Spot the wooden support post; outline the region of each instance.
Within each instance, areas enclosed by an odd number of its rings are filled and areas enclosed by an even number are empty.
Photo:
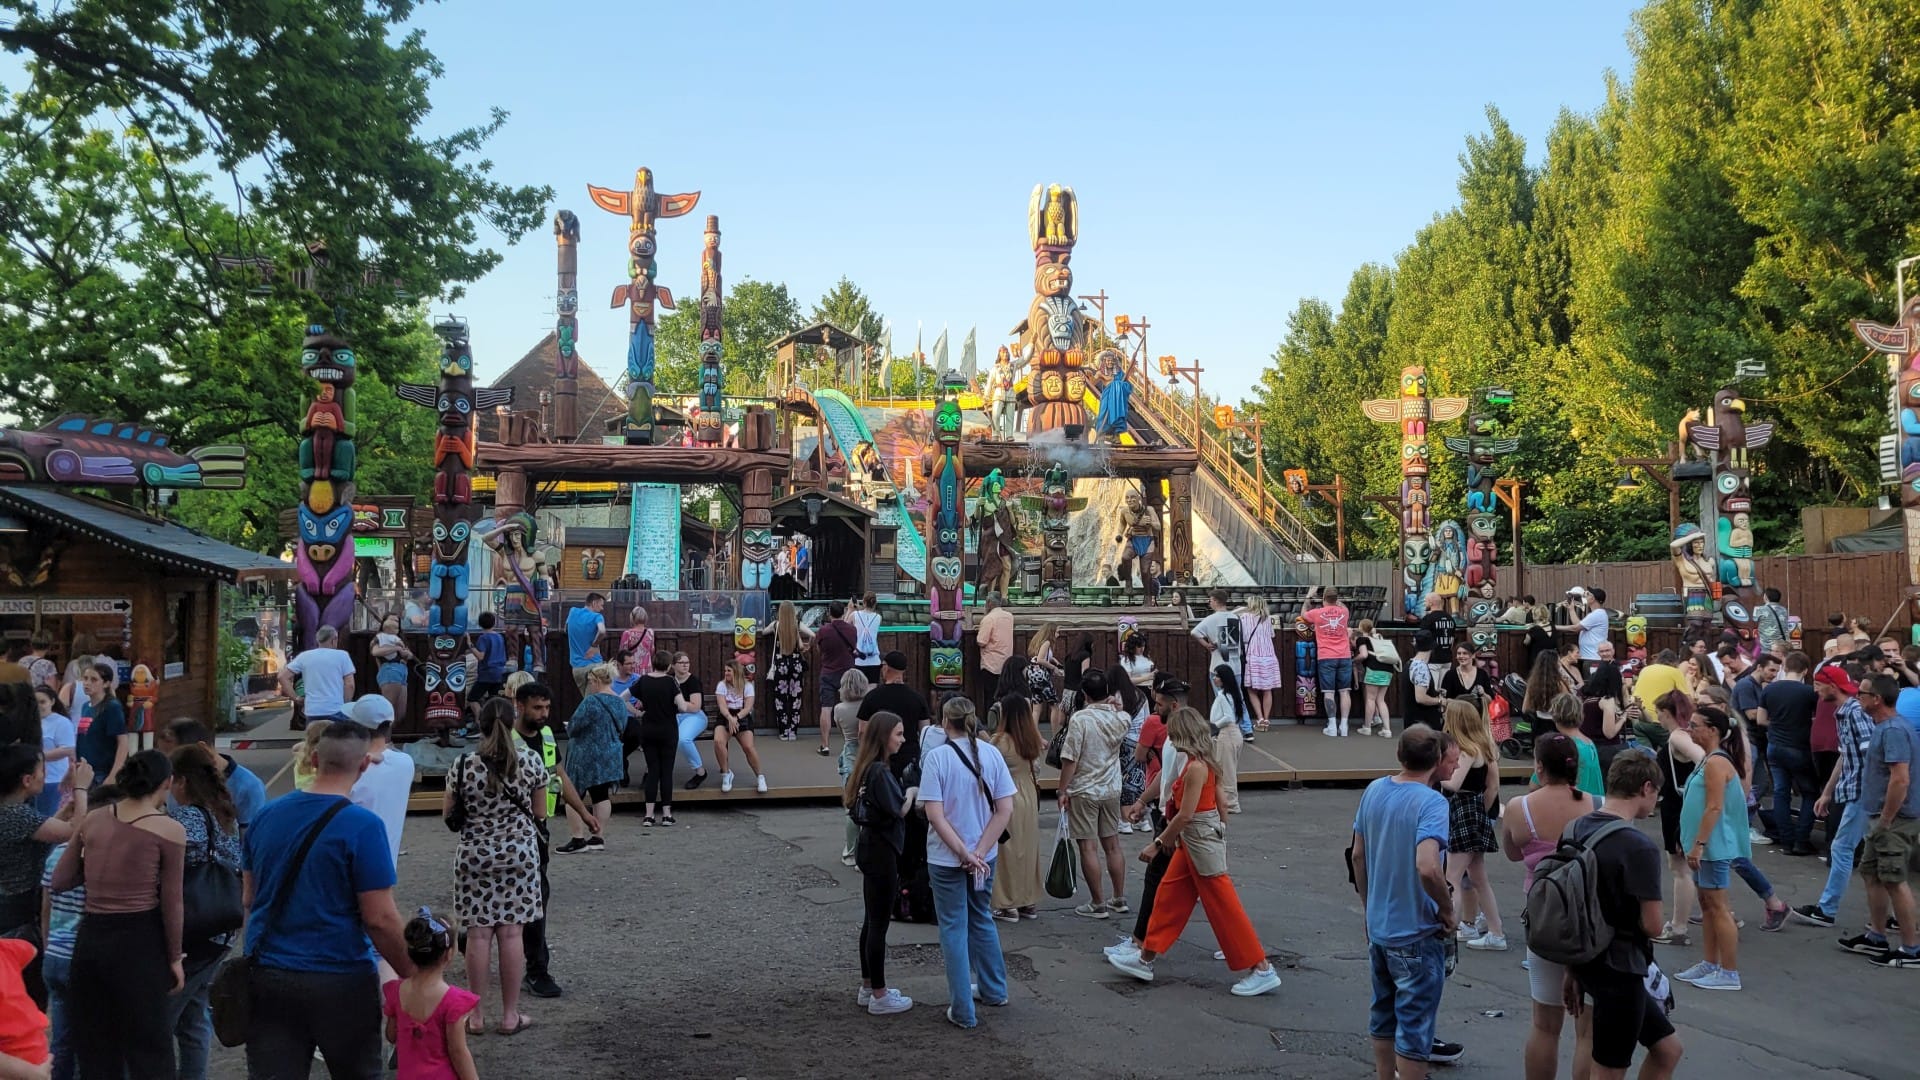
[[[1166,572],[1177,575],[1191,575],[1193,571],[1192,496],[1193,473],[1191,469],[1171,471],[1168,478],[1169,499],[1166,510],[1167,560]]]

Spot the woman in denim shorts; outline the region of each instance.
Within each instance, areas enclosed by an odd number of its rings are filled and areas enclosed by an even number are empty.
[[[1698,889],[1703,916],[1703,960],[1674,977],[1705,990],[1741,990],[1737,964],[1737,931],[1727,896],[1734,860],[1751,857],[1751,844],[1744,813],[1732,812],[1745,806],[1741,764],[1746,757],[1743,737],[1723,709],[1701,706],[1690,721],[1689,733],[1706,756],[1685,782],[1681,820],[1681,840]]]

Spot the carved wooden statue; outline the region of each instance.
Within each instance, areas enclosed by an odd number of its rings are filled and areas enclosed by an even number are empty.
[[[578,246],[581,228],[576,215],[571,210],[561,210],[555,215],[554,226],[557,254],[556,311],[556,343],[553,432],[557,441],[572,441],[580,434],[577,409],[577,380],[579,361],[577,350],[579,299],[577,285]]]
[[[1034,187],[1029,206],[1029,230],[1035,257],[1035,294],[1027,316],[1013,329],[1023,355],[1032,366],[1028,388],[1030,432],[1042,432],[1086,423],[1085,347],[1095,322],[1072,297],[1072,274],[1069,265],[1078,230],[1077,200],[1071,187],[1041,184]]]
[[[1017,371],[1026,364],[1024,359],[1015,360],[1006,346],[999,346],[993,367],[988,375],[986,401],[993,438],[1010,439],[1017,429],[1018,407],[1016,385]]]
[[[692,424],[692,438],[695,443],[714,445],[722,441],[723,422],[722,399],[723,319],[723,297],[721,271],[720,233],[717,216],[709,215],[707,219],[701,270],[699,366],[699,411]]]
[[[303,495],[296,514],[295,564],[298,584],[295,607],[299,647],[310,647],[323,624],[345,634],[352,610],[354,558],[351,528],[355,465],[353,409],[357,361],[349,344],[317,325],[310,325],[304,341],[301,362],[302,371],[321,387],[303,422],[299,456]]]
[[[36,431],[0,428],[0,482],[35,482],[92,486],[194,489],[239,489],[245,485],[246,447],[234,445],[206,446],[181,453],[170,448],[168,435],[141,425],[75,413],[61,415]],[[303,429],[317,422],[326,425],[327,446],[331,451],[337,434],[349,423],[332,386],[323,382]],[[347,452],[351,453],[351,432],[346,433]],[[303,455],[310,444],[302,439]]]
[[[426,697],[425,718],[429,728],[443,731],[462,723],[467,679],[469,568],[468,555],[473,533],[471,478],[476,447],[475,411],[511,405],[512,389],[474,388],[468,328],[464,321],[452,318],[435,325],[443,344],[437,386],[403,383],[396,387],[397,397],[436,411],[439,421],[434,448],[432,560],[428,584],[429,648],[422,665]]]
[[[1513,402],[1512,391],[1502,388],[1483,388],[1475,392],[1472,407],[1466,418],[1467,435],[1446,437],[1443,441],[1448,450],[1467,459],[1466,498],[1467,561],[1466,578],[1468,589],[1476,589],[1495,580],[1497,561],[1498,499],[1495,491],[1497,458],[1518,451],[1519,439],[1496,437],[1503,426],[1504,409]]]
[[[534,672],[546,670],[545,645],[547,625],[532,575],[537,561],[532,551],[538,537],[538,525],[532,515],[523,511],[501,518],[482,521],[473,532],[493,553],[492,563],[495,583],[503,590],[497,614],[516,656],[524,645],[531,648]],[[588,580],[598,580],[600,572],[590,554],[585,560]],[[604,567],[604,555],[598,565]]]
[[[1857,336],[1873,350],[1888,355],[1890,379],[1894,388],[1890,421],[1896,441],[1895,449],[1901,507],[1920,510],[1920,297],[1908,300],[1896,326],[1888,326],[1867,320],[1856,320],[1851,324]],[[1910,547],[1917,539],[1909,536]]]
[[[589,185],[589,195],[602,210],[629,216],[629,282],[613,290],[611,307],[627,306],[630,314],[630,337],[626,371],[629,403],[627,441],[631,444],[651,444],[653,433],[652,397],[655,362],[654,334],[657,308],[674,309],[672,292],[658,283],[656,220],[681,216],[691,211],[699,200],[700,192],[664,196],[655,190],[650,168],[637,169],[632,190],[623,192]]]
[[[1428,422],[1444,422],[1464,415],[1468,404],[1465,398],[1429,398],[1427,374],[1421,365],[1403,367],[1398,398],[1369,400],[1362,405],[1365,415],[1378,422],[1399,424],[1401,435],[1401,557],[1404,612],[1415,619],[1424,613],[1424,600],[1433,566],[1433,544],[1429,534],[1430,495],[1428,486],[1429,458],[1427,431]]]
[[[964,464],[961,449],[962,415],[958,400],[958,378],[943,384],[934,412],[935,444],[928,470],[928,497],[925,526],[929,556],[927,572],[930,604],[931,674],[935,687],[958,688],[962,680],[961,640],[964,628],[962,571],[963,565]]]
[[[1116,540],[1120,550],[1115,570],[1123,588],[1135,587],[1135,565],[1139,567],[1143,579],[1150,555],[1155,554],[1161,521],[1156,508],[1145,501],[1139,490],[1135,489],[1126,492],[1118,520]],[[1144,588],[1144,579],[1139,582]]]
[[[1017,531],[1011,511],[1003,496],[1005,482],[1001,471],[997,468],[990,471],[982,481],[972,520],[977,530],[978,573],[976,587],[980,593],[995,592],[1005,596],[1008,591],[1017,554]]]

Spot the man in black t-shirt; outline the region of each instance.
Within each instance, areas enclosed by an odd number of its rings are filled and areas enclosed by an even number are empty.
[[[1789,652],[1782,673],[1761,691],[1759,714],[1767,728],[1767,745],[1764,765],[1770,773],[1773,809],[1765,820],[1771,836],[1790,855],[1813,855],[1810,839],[1813,822],[1813,804],[1822,787],[1814,768],[1810,739],[1819,697],[1809,678],[1812,664],[1805,652]],[[1799,794],[1801,809],[1797,826],[1793,818],[1794,795]]]
[[[1445,598],[1438,592],[1427,596],[1424,601],[1425,612],[1419,622],[1419,627],[1434,637],[1433,655],[1442,666],[1452,661],[1456,623],[1454,617],[1447,611]]]
[[[904,683],[908,660],[904,653],[896,650],[885,654],[881,671],[882,682],[863,698],[857,716],[862,722],[883,711],[892,712],[902,717],[905,739],[899,751],[891,757],[889,764],[896,777],[904,779],[907,768],[919,760],[919,735],[929,716],[929,707],[924,697]]]
[[[1662,893],[1663,861],[1658,846],[1630,823],[1654,815],[1660,792],[1660,768],[1644,750],[1619,753],[1609,770],[1604,808],[1572,822],[1562,838],[1576,841],[1621,818],[1629,822],[1628,827],[1613,832],[1592,848],[1598,871],[1596,884],[1600,909],[1615,935],[1605,951],[1595,960],[1569,968],[1564,989],[1567,1009],[1577,1017],[1589,1000],[1592,1008],[1592,1054],[1597,1080],[1625,1078],[1636,1042],[1649,1050],[1643,1076],[1671,1076],[1684,1051],[1661,1001],[1656,1001],[1647,989],[1646,978],[1652,959],[1651,938],[1659,934],[1663,925]]]

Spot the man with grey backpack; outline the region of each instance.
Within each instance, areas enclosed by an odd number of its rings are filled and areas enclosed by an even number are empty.
[[[1640,750],[1617,755],[1608,773],[1607,792],[1603,807],[1567,825],[1558,848],[1537,863],[1526,907],[1527,945],[1536,955],[1567,966],[1564,1003],[1575,1017],[1592,1002],[1592,1053],[1596,1080],[1626,1077],[1636,1043],[1647,1048],[1648,1058],[1639,1075],[1654,1080],[1672,1076],[1684,1050],[1667,1015],[1672,1003],[1665,979],[1652,962],[1651,940],[1662,929],[1662,857],[1656,844],[1632,825],[1635,820],[1652,816],[1657,808],[1661,780],[1653,757]]]

